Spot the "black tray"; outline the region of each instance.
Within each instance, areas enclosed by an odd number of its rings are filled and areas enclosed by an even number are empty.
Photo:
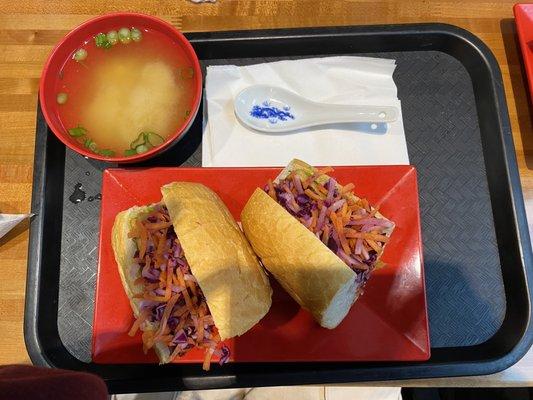
[[[102,169],[110,165],[89,161],[65,148],[50,132],[39,111],[37,125],[32,212],[37,214],[31,224],[25,318],[25,341],[34,364],[95,372],[105,379],[111,392],[158,391],[180,389],[280,385],[421,378],[495,373],[515,363],[530,347],[533,336],[529,325],[531,272],[531,248],[516,161],[499,68],[489,49],[469,32],[448,25],[424,24],[418,25],[352,27],[188,34],[203,66],[217,64],[247,64],[284,59],[345,54],[395,58],[398,65],[394,77],[399,91],[410,158],[418,171],[432,355],[429,361],[421,363],[261,363],[216,366],[207,374],[194,365],[96,365],[89,361],[98,231],[99,193]],[[177,146],[165,154],[141,165],[199,165],[202,117],[201,109],[192,128]],[[70,203],[69,198],[76,183],[82,183],[89,198],[78,204]]]

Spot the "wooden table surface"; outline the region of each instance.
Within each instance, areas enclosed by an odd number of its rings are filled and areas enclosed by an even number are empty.
[[[30,209],[38,85],[41,68],[53,45],[71,29],[80,23],[98,14],[115,11],[136,11],[160,16],[185,32],[200,31],[295,27],[432,22],[450,23],[471,31],[485,42],[494,53],[501,67],[528,216],[533,219],[533,137],[530,107],[526,91],[527,84],[522,69],[512,10],[513,1],[431,1],[427,0],[353,1],[318,0],[281,1],[219,0],[213,4],[194,4],[184,0],[144,1],[140,0],[88,1],[0,0],[0,213],[27,213]],[[23,317],[28,238],[27,223],[0,240],[0,364],[29,362],[23,339]]]

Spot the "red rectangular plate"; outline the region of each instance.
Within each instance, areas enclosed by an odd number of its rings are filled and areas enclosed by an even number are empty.
[[[387,217],[396,223],[396,228],[382,258],[389,265],[374,272],[363,294],[340,325],[334,330],[323,329],[271,278],[274,293],[272,307],[266,316],[253,328],[242,336],[228,340],[232,362],[392,361],[428,360],[430,353],[421,244],[418,196],[415,168],[409,166],[336,167],[332,175],[342,184],[353,182],[356,186],[355,193],[366,198]],[[111,229],[117,213],[135,205],[144,205],[161,200],[160,186],[173,181],[191,181],[203,183],[219,194],[237,221],[245,203],[255,189],[278,175],[280,168],[155,168],[135,170],[108,169],[104,173],[103,178],[98,275],[93,330],[93,361],[99,363],[154,363],[158,360],[152,352],[144,356],[140,335],[129,337],[127,333],[133,321],[132,310],[122,287],[111,245]],[[203,359],[203,351],[195,350],[175,362],[200,363]]]
[[[515,4],[513,9],[515,17],[516,24],[519,41],[527,75],[531,97],[533,100],[533,4]]]

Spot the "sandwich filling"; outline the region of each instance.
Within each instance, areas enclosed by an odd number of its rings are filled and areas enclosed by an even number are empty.
[[[372,270],[383,265],[379,259],[389,238],[387,234],[394,225],[391,221],[377,215],[377,209],[371,207],[366,199],[360,199],[353,194],[354,185],[351,183],[345,186],[341,186],[332,178],[324,175],[334,169],[306,171],[302,169],[294,170],[285,178],[276,183],[269,180],[268,184],[263,188],[273,199],[295,217],[356,273],[358,282],[363,284],[367,281]]]
[[[131,272],[134,277],[139,275],[134,284],[141,284],[144,292],[134,296],[140,299],[139,315],[128,334],[134,336],[139,328],[142,332],[143,348],[145,353],[157,343],[161,342],[167,346],[170,352],[169,362],[184,355],[193,348],[202,348],[205,352],[203,368],[209,370],[212,355],[218,356],[220,365],[226,363],[229,358],[229,349],[222,343],[202,290],[192,273],[172,224],[167,208],[163,205],[157,205],[135,220],[128,236],[136,241],[137,247],[134,257],[135,264]],[[149,324],[157,329],[146,329]]]

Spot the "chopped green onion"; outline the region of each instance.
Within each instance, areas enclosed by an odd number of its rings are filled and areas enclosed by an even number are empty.
[[[131,34],[129,29],[122,27],[118,32],[118,37],[121,43],[124,44],[130,43],[131,39]]]
[[[112,45],[114,45],[118,43],[118,35],[117,31],[113,30],[111,31],[109,31],[106,36],[108,42]]]
[[[108,40],[107,37],[107,35],[103,33],[98,33],[94,38],[96,47],[107,49],[108,49],[113,46],[112,45]]]
[[[68,95],[66,93],[62,92],[60,92],[59,94],[58,92],[56,99],[58,104],[62,105],[66,103],[68,99]]]
[[[143,132],[141,132],[135,140],[131,142],[130,147],[131,149],[135,149],[138,146],[142,144],[145,144],[146,140],[145,133]]]
[[[190,110],[186,110],[185,113],[185,117],[188,117],[190,115],[191,111]]]
[[[107,149],[104,149],[97,151],[97,153],[103,156],[107,157],[111,157],[115,155],[115,152],[113,150]]]
[[[76,62],[82,61],[86,59],[88,54],[86,50],[82,48],[80,48],[74,53],[73,58]]]
[[[153,132],[145,132],[144,136],[146,140],[147,143],[154,147],[158,146],[164,143],[165,139],[159,135]]]
[[[185,79],[189,79],[193,78],[194,74],[194,69],[191,67],[185,67],[180,70],[180,72],[181,78]]]
[[[141,154],[149,150],[149,147],[146,145],[142,144],[142,145],[137,146],[135,150],[136,150],[137,154]]]
[[[132,27],[131,32],[131,38],[134,42],[138,42],[142,40],[142,33],[139,29]]]
[[[85,142],[84,143],[84,147],[88,148],[89,149],[94,152],[96,152],[97,147],[95,142],[89,138],[86,138]]]
[[[88,131],[84,128],[80,126],[79,126],[75,128],[68,129],[69,134],[74,137],[79,137],[84,136],[87,132]]]
[[[137,153],[136,149],[128,149],[124,151],[124,155],[128,157],[128,156],[132,156],[137,154]]]

